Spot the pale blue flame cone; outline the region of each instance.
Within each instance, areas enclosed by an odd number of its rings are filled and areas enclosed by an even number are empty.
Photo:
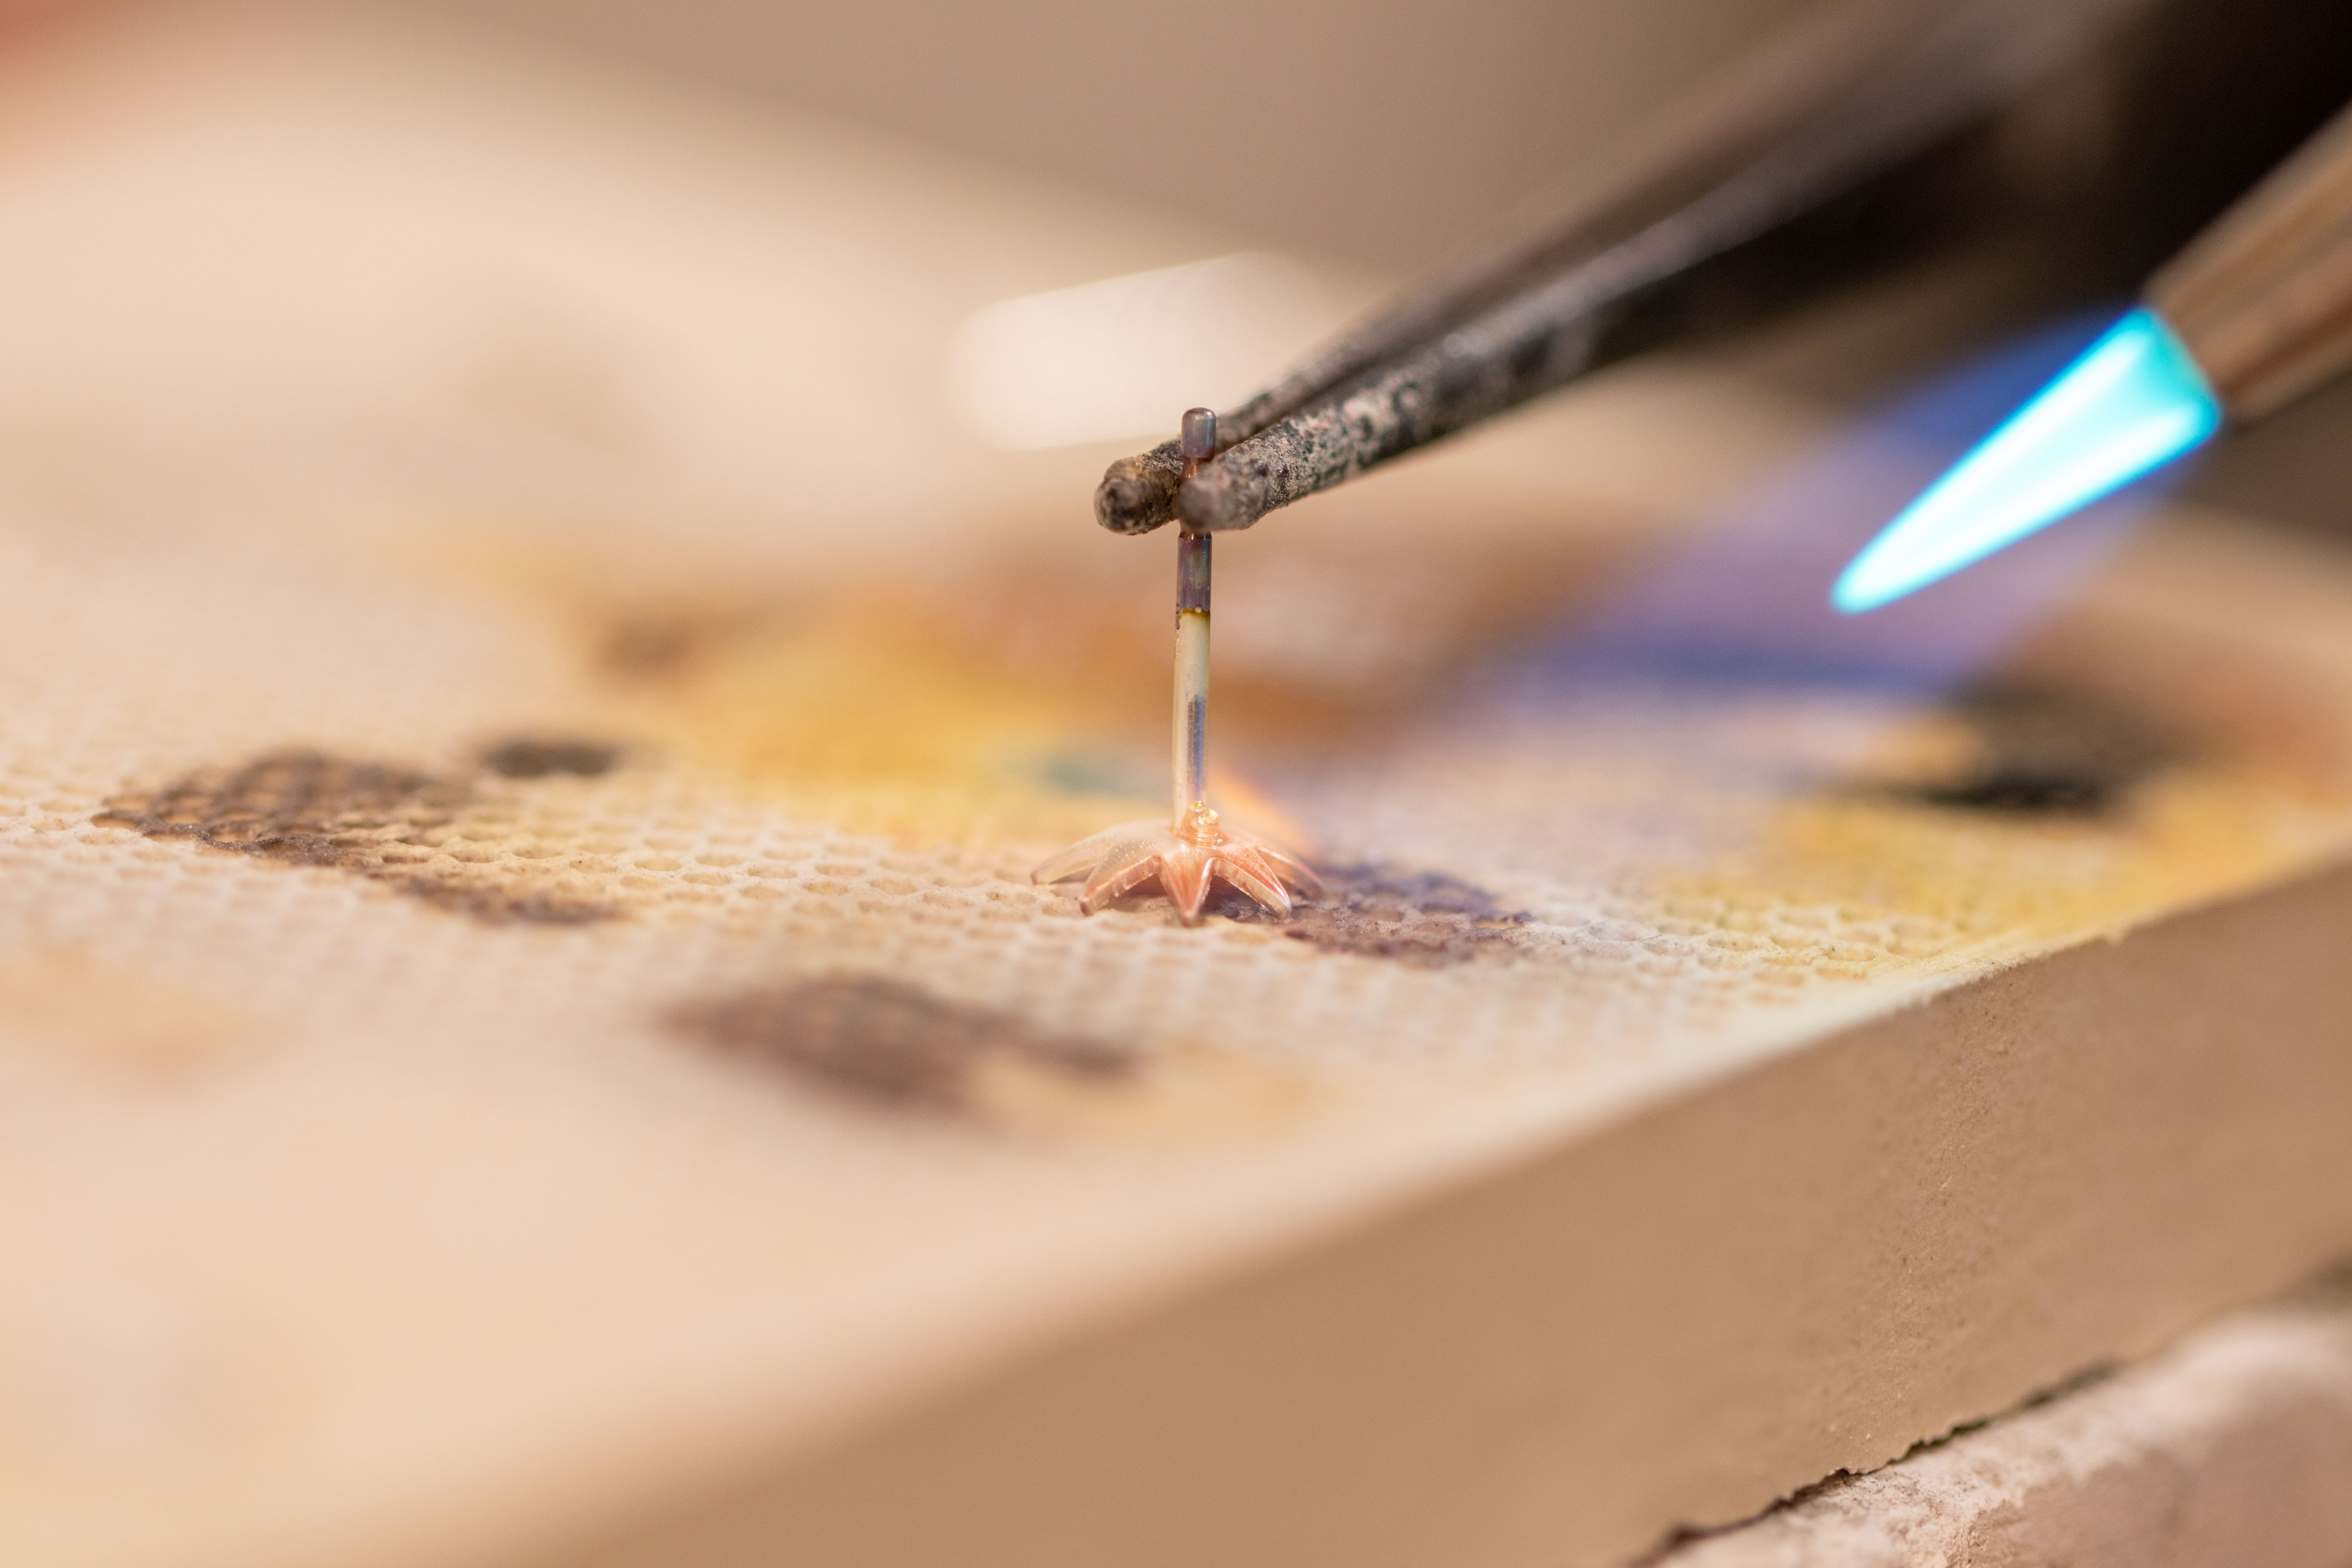
[[[2060,374],[1891,521],[1845,568],[1832,589],[1832,602],[1841,612],[1858,613],[1883,606],[2007,547],[2204,443],[2221,424],[2221,409],[2196,361],[2159,315],[2142,307],[2123,317]]]

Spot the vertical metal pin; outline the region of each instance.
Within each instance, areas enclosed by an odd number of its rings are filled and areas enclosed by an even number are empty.
[[[1179,532],[1178,583],[1174,672],[1173,826],[1180,835],[1197,837],[1215,833],[1215,817],[1205,801],[1205,726],[1209,673],[1211,549],[1210,535],[1185,528]],[[1192,408],[1183,415],[1181,445],[1188,478],[1214,453],[1216,415],[1209,408]]]

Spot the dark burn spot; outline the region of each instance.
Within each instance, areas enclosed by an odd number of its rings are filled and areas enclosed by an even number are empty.
[[[2179,757],[2175,740],[2136,713],[2084,697],[2035,689],[1987,688],[1956,698],[1951,709],[1974,732],[1974,755],[1958,771],[1947,776],[1896,785],[1890,794],[1932,807],[2021,816],[2093,817],[2112,814],[2146,780]]]
[[[610,918],[619,912],[610,905],[504,879],[483,868],[447,868],[425,863],[434,837],[460,820],[475,794],[473,782],[376,760],[343,758],[311,750],[268,753],[230,769],[197,769],[151,793],[118,795],[92,821],[127,828],[153,838],[185,837],[221,850],[350,872],[428,903],[490,923],[581,924]]]
[[[576,739],[518,737],[495,744],[481,754],[482,765],[490,772],[507,778],[534,779],[561,775],[592,778],[604,775],[618,763],[623,750],[616,745]]]
[[[1357,866],[1324,872],[1324,898],[1297,906],[1286,920],[1268,913],[1237,893],[1222,893],[1213,911],[1241,922],[1277,922],[1284,935],[1324,951],[1391,960],[1419,967],[1448,967],[1485,956],[1510,957],[1510,933],[1530,917],[1506,909],[1480,888],[1439,873],[1393,874],[1373,866]]]
[[[715,651],[774,615],[773,608],[736,605],[651,605],[614,615],[597,630],[593,650],[594,662],[602,674],[628,682],[667,682],[690,675]]]
[[[871,976],[836,976],[693,1005],[672,1015],[676,1026],[729,1054],[780,1067],[817,1087],[868,1104],[946,1113],[973,1110],[981,1076],[993,1065],[1036,1069],[1065,1079],[1108,1084],[1132,1077],[1134,1059],[1101,1045],[1047,1034],[1013,1015],[945,1001],[909,984]]]
[[[691,662],[709,640],[701,627],[681,618],[645,616],[619,620],[606,629],[596,653],[600,667],[623,679],[660,679],[674,676]]]
[[[314,751],[268,753],[229,771],[197,770],[149,795],[117,797],[94,820],[101,824],[131,827],[152,837],[187,837],[218,848],[322,866],[355,866],[389,842],[404,842],[417,833],[446,825],[469,795],[466,784],[382,762],[340,758]]]
[[[432,906],[489,924],[587,925],[615,918],[620,911],[614,904],[550,889],[533,889],[477,876],[436,875],[387,867],[371,877]]]

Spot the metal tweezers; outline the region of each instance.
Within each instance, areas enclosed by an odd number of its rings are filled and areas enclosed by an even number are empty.
[[[1866,0],[1840,8],[1788,39],[1678,117],[1678,140],[1640,160],[1614,192],[1525,226],[1318,353],[1237,408],[1217,416],[1217,453],[1188,479],[1177,441],[1112,464],[1096,493],[1097,519],[1114,532],[1139,533],[1178,520],[1191,531],[1246,528],[1269,512],[1693,329],[1752,315],[1832,274],[1861,205],[2043,82],[2092,54],[2157,0]]]

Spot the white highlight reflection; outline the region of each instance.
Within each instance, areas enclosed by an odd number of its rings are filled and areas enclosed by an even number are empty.
[[[1172,436],[1182,410],[1193,405],[1231,406],[1255,391],[1328,331],[1334,312],[1325,292],[1304,268],[1276,256],[1244,253],[1000,301],[974,312],[951,337],[943,369],[946,393],[959,422],[984,442],[1007,449],[1035,449],[1102,440]]]

